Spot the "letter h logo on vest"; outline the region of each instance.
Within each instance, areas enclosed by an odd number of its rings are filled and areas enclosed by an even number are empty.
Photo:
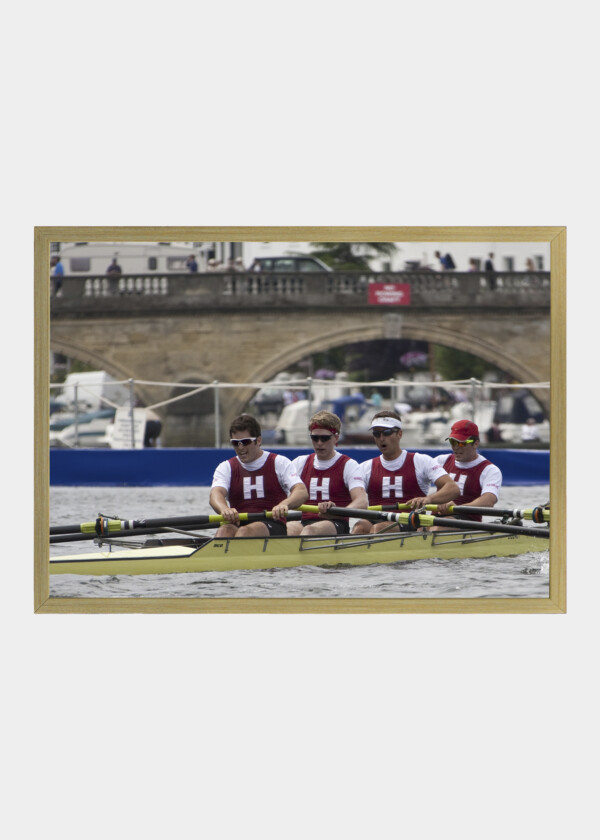
[[[243,479],[243,491],[244,499],[251,499],[253,491],[256,491],[256,498],[264,498],[264,483],[263,476],[256,476],[256,483],[252,483],[252,478],[246,475]]]
[[[329,486],[330,480],[328,477],[323,479],[321,484],[318,478],[314,477],[310,479],[309,497],[312,499],[316,499],[320,494],[321,498],[321,501],[329,501]]]
[[[390,498],[392,489],[396,498],[402,497],[403,493],[403,481],[402,476],[395,477],[393,483],[389,476],[384,476],[382,482],[382,494],[383,498]]]

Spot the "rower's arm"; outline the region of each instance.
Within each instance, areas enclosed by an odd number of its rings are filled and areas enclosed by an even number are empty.
[[[490,492],[486,492],[479,497],[469,502],[462,502],[460,506],[465,507],[471,506],[478,507],[493,507],[497,501],[496,495]],[[452,502],[448,503],[440,504],[436,516],[443,516],[451,514]]]
[[[296,509],[306,502],[308,498],[308,491],[303,482],[299,482],[292,487],[289,496],[273,507],[272,512],[274,520],[285,519],[289,508]]]
[[[460,495],[460,489],[458,485],[449,475],[439,477],[435,482],[436,491],[428,496],[429,501],[425,504],[441,504],[452,501]]]
[[[479,497],[467,503],[464,503],[460,506],[470,506],[491,507],[495,506],[498,500],[495,494],[490,492],[486,492]]]
[[[460,489],[455,481],[447,474],[435,480],[436,491],[423,497],[416,497],[408,502],[412,509],[420,508],[432,504],[447,504],[460,495]]]
[[[225,509],[229,509],[229,505],[226,490],[221,487],[217,486],[210,489],[209,503],[213,509],[217,514],[222,515]]]
[[[309,494],[304,482],[300,482],[293,486],[289,495],[282,503],[293,509],[297,509],[307,501]]]
[[[361,509],[367,509],[369,505],[367,493],[365,489],[360,487],[350,489],[351,503],[345,507]]]
[[[351,508],[362,509],[366,510],[368,507],[368,497],[365,489],[361,487],[355,487],[349,490],[351,499],[350,503],[344,507]],[[319,512],[321,516],[327,516],[329,508],[334,507],[338,507],[340,511],[344,508],[335,504],[333,500],[323,501],[318,503]],[[338,517],[340,514],[336,514]]]

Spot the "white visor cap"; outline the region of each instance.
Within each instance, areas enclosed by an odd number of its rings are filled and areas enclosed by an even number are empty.
[[[371,426],[369,427],[369,431],[375,428],[395,428],[402,429],[401,421],[395,418],[391,417],[385,417],[381,417],[375,418],[372,422]]]

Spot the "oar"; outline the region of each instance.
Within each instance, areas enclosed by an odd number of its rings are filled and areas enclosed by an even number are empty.
[[[449,508],[449,513],[470,514],[506,517],[531,520],[539,524],[550,521],[550,509],[540,505],[532,509],[515,510],[487,507],[478,507],[466,505],[451,505]],[[389,505],[369,506],[369,510],[390,511],[407,511],[412,509],[407,504],[403,503],[399,503],[396,505]],[[439,506],[434,504],[424,506],[426,510],[436,512]]]
[[[387,512],[367,509],[352,509],[333,506],[326,512],[333,516],[341,516],[366,519],[372,521],[388,521],[408,525],[414,528],[436,526],[452,528],[516,534],[547,538],[549,534],[548,528],[533,528],[507,525],[500,523],[489,523],[467,520],[461,520],[443,517],[437,517],[427,514]],[[303,505],[300,510],[306,512],[319,513],[319,506]]]
[[[220,515],[201,515],[153,519],[124,520],[100,516],[95,521],[59,526],[51,526],[50,535],[78,533],[87,534],[98,536],[108,533],[119,533],[140,528],[181,527],[189,527],[216,522],[220,524],[224,521]]]
[[[111,536],[119,534],[125,536],[133,536],[152,533],[162,533],[173,528],[184,528],[195,529],[217,527],[225,522],[223,516],[214,513],[215,515],[178,517],[155,519],[123,520],[103,518],[99,518],[93,522],[82,523],[74,525],[54,526],[50,528],[50,542],[76,541],[73,539],[93,539],[100,536]],[[272,511],[253,513],[239,513],[239,519],[243,522],[261,521],[272,518]],[[300,511],[289,510],[287,516],[288,521],[302,518]],[[69,539],[60,539],[61,536]]]
[[[127,538],[133,538],[144,535],[153,534],[176,533],[179,529],[164,528],[141,528],[125,532],[121,534],[115,532],[101,537],[94,533],[84,533],[78,532],[55,535],[51,535],[49,539],[50,544],[83,541],[88,541],[96,539]],[[208,523],[196,527],[205,529],[219,527],[221,523]]]

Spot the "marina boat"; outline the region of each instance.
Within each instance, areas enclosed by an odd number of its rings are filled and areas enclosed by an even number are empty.
[[[515,556],[520,554],[549,550],[549,528],[544,526],[528,528],[497,523],[472,523],[472,530],[462,529],[469,524],[462,521],[462,527],[444,530],[387,532],[382,531],[364,536],[247,537],[226,539],[201,536],[183,539],[157,534],[142,545],[130,548],[122,548],[132,537],[120,538],[111,537],[112,525],[105,536],[96,538],[105,544],[94,552],[50,557],[50,574],[103,575],[139,575],[284,568],[303,566],[364,566],[372,564],[389,564],[429,559],[453,559]],[[408,514],[389,514],[371,511],[368,517],[405,522]],[[424,524],[440,518],[420,515]]]
[[[111,445],[110,435],[113,425],[114,411],[103,413],[109,416],[89,416],[78,422],[67,425],[59,430],[51,430],[49,434],[50,447],[67,448],[80,447],[84,448],[91,447],[105,448]]]

